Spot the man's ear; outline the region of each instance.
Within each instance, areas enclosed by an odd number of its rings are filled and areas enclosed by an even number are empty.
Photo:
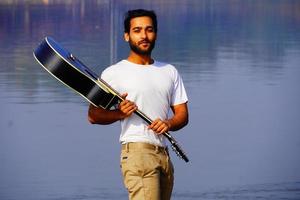
[[[129,34],[128,33],[124,33],[124,40],[127,42],[129,42]]]

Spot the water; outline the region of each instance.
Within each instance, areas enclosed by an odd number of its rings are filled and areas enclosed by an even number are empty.
[[[0,1],[0,189],[0,199],[9,200],[126,199],[126,192],[123,187],[119,166],[119,124],[104,126],[90,125],[87,121],[87,104],[83,99],[67,89],[46,73],[33,58],[32,51],[45,36],[51,36],[92,69],[99,73],[107,66],[127,56],[128,50],[127,44],[122,40],[122,14],[128,9],[141,7],[155,10],[159,18],[159,35],[154,54],[155,59],[174,64],[182,75],[189,97],[190,121],[189,126],[174,134],[189,156],[191,162],[187,164],[172,154],[176,172],[176,177],[173,199],[183,200],[204,199],[300,199],[300,111],[299,107],[300,97],[300,56],[300,2],[291,0],[281,1],[244,1],[240,0],[226,1],[215,0],[211,1],[110,1],[101,0],[79,1],[10,1]]]

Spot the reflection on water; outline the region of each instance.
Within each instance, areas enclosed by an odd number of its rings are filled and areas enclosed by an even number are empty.
[[[165,1],[109,0],[72,1],[52,0],[37,1],[8,0],[0,2],[0,140],[0,199],[126,199],[126,195],[119,172],[118,164],[119,148],[118,141],[119,124],[108,126],[90,126],[86,120],[87,103],[75,94],[64,87],[45,72],[33,58],[32,51],[45,36],[51,36],[97,73],[101,72],[105,67],[127,56],[128,48],[122,37],[122,23],[123,13],[128,9],[141,7],[155,10],[159,18],[159,35],[154,55],[156,59],[172,63],[176,66],[182,75],[188,92],[191,117],[189,126],[175,134],[191,159],[191,163],[187,165],[173,156],[176,172],[174,199],[299,199],[300,161],[298,154],[300,150],[299,124],[300,112],[299,106],[300,98],[300,57],[300,2],[291,0],[267,1],[217,0]]]
[[[31,51],[44,36],[52,36],[76,54],[92,68],[99,73],[106,66],[126,56],[127,52],[127,46],[122,40],[122,15],[128,8],[137,7],[149,7],[156,10],[160,18],[160,36],[155,54],[156,58],[174,63],[179,67],[190,87],[203,80],[212,80],[218,77],[220,58],[237,62],[241,60],[240,67],[261,81],[274,83],[283,76],[287,54],[298,54],[299,44],[299,31],[300,16],[299,11],[300,3],[296,1],[260,2],[245,1],[241,3],[237,1],[194,1],[170,3],[159,2],[153,3],[143,3],[131,1],[124,1],[116,3],[115,1],[42,1],[34,1],[30,3],[26,1],[8,1],[1,3],[0,22],[1,58],[2,62],[1,69],[1,84],[14,80],[16,87],[35,93],[34,86],[38,87],[48,77],[32,63]],[[52,85],[52,81],[47,81],[42,87]],[[28,79],[35,82],[27,82]]]
[[[238,200],[269,199],[296,199],[300,194],[299,182],[297,183],[290,183],[268,184],[248,185],[246,186],[238,187],[214,190],[209,190],[205,192],[189,192],[175,193],[174,199],[189,200],[197,199],[210,200],[223,199]]]

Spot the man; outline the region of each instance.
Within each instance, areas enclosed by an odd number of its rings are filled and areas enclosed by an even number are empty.
[[[157,34],[157,20],[154,12],[140,9],[128,11],[124,21],[124,40],[129,43],[130,48],[130,52],[127,60],[123,60],[109,67],[103,71],[101,78],[107,82],[122,95],[125,100],[120,103],[117,109],[111,110],[106,110],[90,105],[88,116],[90,122],[94,124],[110,124],[120,120],[122,129],[120,137],[120,141],[122,145],[121,160],[121,167],[125,185],[129,193],[129,198],[133,200],[166,200],[171,198],[173,183],[173,167],[166,147],[165,138],[162,134],[167,131],[175,131],[185,126],[188,122],[187,96],[183,85],[182,80],[177,71],[172,65],[159,62],[155,60],[151,57],[151,52],[154,47]],[[149,117],[154,120],[152,124],[148,125],[134,113],[138,108],[142,111]],[[170,108],[173,112],[173,116],[168,119],[168,112]]]

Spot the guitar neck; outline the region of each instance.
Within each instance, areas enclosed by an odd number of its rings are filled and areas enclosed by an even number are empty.
[[[163,134],[168,140],[171,144],[172,149],[174,150],[177,155],[178,156],[186,162],[189,162],[189,160],[185,153],[184,152],[181,148],[178,143],[168,132],[164,132]],[[146,122],[150,125],[152,122],[152,120],[146,115],[141,111],[140,110],[136,110],[135,113],[137,115],[143,119]]]
[[[98,77],[98,82],[108,90],[112,93],[117,96],[120,101],[126,100],[121,96],[121,94],[119,93],[114,89],[107,83],[103,80],[99,78]],[[139,110],[136,110],[135,113],[137,115],[143,119],[144,121],[150,125],[153,122],[146,114]],[[163,133],[172,144],[172,140],[174,140],[171,135],[167,132]]]
[[[185,162],[189,162],[189,160],[177,142],[168,132],[164,132],[163,135],[168,139],[171,144],[172,148],[178,156],[184,160]],[[106,89],[110,92],[117,96],[120,101],[126,100],[120,95],[122,94],[119,93],[115,90],[107,83],[103,80],[99,78],[98,77],[98,82]],[[150,125],[153,122],[146,114],[139,110],[136,110],[134,113],[140,117],[147,123]]]

